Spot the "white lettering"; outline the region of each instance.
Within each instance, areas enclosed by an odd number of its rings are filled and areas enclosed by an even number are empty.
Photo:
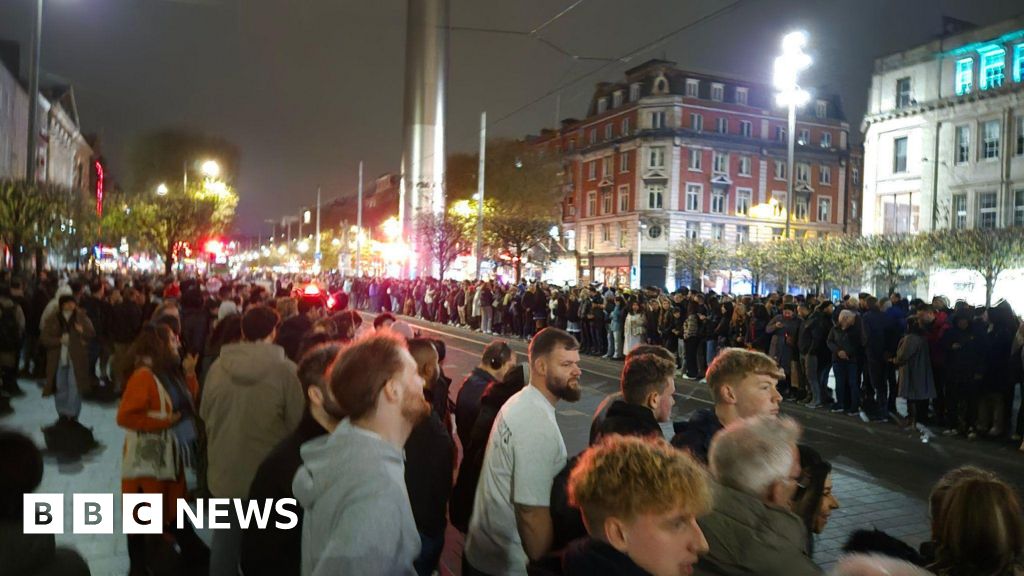
[[[262,511],[259,507],[259,501],[255,500],[244,501],[241,499],[234,499],[234,505],[240,527],[247,530],[252,519],[255,516],[256,526],[260,529],[266,529],[270,514],[273,508],[273,502],[269,499],[264,499]],[[243,506],[245,506],[245,510],[243,512]]]
[[[298,506],[296,499],[290,498],[281,499],[276,502],[275,509],[278,515],[288,518],[289,522],[285,523],[281,522],[276,522],[275,527],[279,529],[294,529],[298,524],[298,517],[296,512],[285,507],[289,505],[297,510]]]
[[[204,499],[196,499],[196,510],[194,514],[188,502],[184,499],[178,499],[176,502],[176,525],[178,529],[185,529],[185,517],[187,516],[191,523],[198,529],[203,529],[205,516],[204,511]]]
[[[227,518],[230,514],[229,506],[231,505],[230,499],[222,498],[214,498],[209,500],[209,529],[226,529],[230,528],[230,523],[218,521],[218,518]]]

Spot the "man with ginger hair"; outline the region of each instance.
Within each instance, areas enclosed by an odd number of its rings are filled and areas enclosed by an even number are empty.
[[[782,397],[777,388],[778,381],[784,377],[784,373],[775,360],[763,353],[736,348],[729,348],[719,353],[708,368],[706,378],[714,404],[713,408],[697,410],[688,422],[676,424],[677,433],[672,440],[672,445],[687,450],[701,462],[706,463],[712,439],[720,430],[738,420],[762,415],[775,416],[779,414]]]
[[[696,519],[711,509],[711,494],[704,470],[689,456],[673,448],[664,441],[612,435],[586,451],[570,477],[569,488],[571,501],[581,509],[589,536],[570,544],[563,559],[563,569],[566,576],[587,575],[649,574],[653,576],[674,576],[688,571],[709,548]]]

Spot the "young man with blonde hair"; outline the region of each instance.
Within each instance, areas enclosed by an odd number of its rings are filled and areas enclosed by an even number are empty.
[[[719,353],[707,370],[706,377],[714,404],[713,408],[697,410],[686,424],[677,424],[678,432],[672,440],[674,446],[687,450],[700,461],[706,463],[712,438],[725,427],[738,420],[762,415],[775,416],[779,414],[782,397],[777,388],[778,381],[784,377],[784,373],[775,360],[763,353],[736,348],[729,348]]]
[[[657,576],[673,576],[683,573],[708,551],[708,545],[696,520],[711,509],[711,494],[704,470],[689,456],[673,448],[664,441],[612,435],[584,453],[568,481],[571,501],[581,509],[589,536],[570,545],[564,556],[563,565],[566,576],[584,575],[588,576],[646,574]]]

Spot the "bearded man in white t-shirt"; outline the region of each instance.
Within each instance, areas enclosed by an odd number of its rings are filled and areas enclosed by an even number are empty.
[[[576,401],[581,397],[578,343],[568,332],[555,328],[547,328],[534,335],[529,348],[530,384],[509,399],[500,410],[491,431],[475,496],[474,507],[463,555],[463,575],[526,576],[527,563],[548,553],[553,541],[553,526],[549,510],[552,481],[566,463],[566,449],[555,416],[555,406],[559,400]]]

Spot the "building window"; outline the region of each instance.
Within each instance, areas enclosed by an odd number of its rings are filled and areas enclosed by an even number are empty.
[[[827,114],[828,105],[827,107],[827,101],[822,100],[818,100],[816,103],[815,113],[816,117],[821,118],[826,118]]]
[[[700,133],[703,129],[703,115],[696,113],[690,113],[690,119],[691,129]]]
[[[748,88],[744,87],[736,87],[736,103],[742,105],[748,105]]]
[[[593,226],[589,226],[586,228],[587,232],[587,248],[592,251],[594,248],[594,233]]]
[[[739,158],[738,173],[739,176],[751,176],[751,158],[748,156],[742,156]]]
[[[805,163],[796,163],[795,168],[795,181],[802,183],[810,183],[810,165]]]
[[[604,139],[609,140],[613,138],[613,130],[614,124],[610,123],[605,126],[604,131]]]
[[[980,65],[980,88],[983,90],[1000,87],[1003,83],[1004,79],[1005,65],[1005,49],[998,46],[990,46],[981,50]]]
[[[596,192],[592,191],[588,193],[587,208],[587,216],[592,217],[596,216]]]
[[[613,93],[613,107],[618,107],[622,105],[623,94],[622,90],[618,90]]]
[[[957,95],[961,95],[971,93],[973,86],[973,58],[964,58],[957,61],[955,65],[955,90]]]
[[[858,168],[853,168],[851,172],[851,178],[853,186],[858,186],[860,183],[860,172]]]
[[[659,76],[654,82],[653,87],[653,94],[664,94],[668,93],[669,87],[667,79],[663,76]]]
[[[589,132],[589,144],[593,145],[594,144],[596,143],[597,139],[597,134],[596,129],[591,129]]]
[[[797,143],[800,145],[806,145],[810,143],[810,133],[809,129],[800,129],[798,133]]]
[[[606,97],[598,98],[597,107],[597,114],[602,114],[607,110],[607,106],[608,102]]]
[[[630,166],[630,155],[629,151],[622,151],[619,156],[619,169],[620,173],[625,173],[629,172]]]
[[[660,209],[663,207],[664,185],[650,185],[648,188],[648,209]]]
[[[630,86],[630,94],[629,98],[631,102],[634,102],[640,99],[640,90],[641,86],[640,83],[635,83]]]
[[[651,125],[652,129],[661,129],[665,128],[666,122],[666,113],[663,111],[650,112]]]
[[[965,229],[967,226],[967,198],[966,194],[954,194],[952,197],[952,208],[951,213],[952,217],[951,226],[954,229]]]
[[[736,206],[735,210],[736,214],[745,216],[749,215],[752,196],[752,190],[748,189],[737,189],[736,196]]]
[[[773,227],[771,230],[772,236],[772,241],[777,241],[782,239],[784,234],[784,228]]]
[[[982,153],[983,159],[994,159],[999,157],[1000,139],[1000,126],[998,120],[987,121],[983,125],[983,148]]]
[[[908,137],[902,137],[894,139],[893,164],[893,173],[905,173],[907,170],[907,155]]]
[[[831,198],[819,198],[818,201],[817,222],[830,223],[832,219],[831,212]]]
[[[588,180],[596,180],[596,160],[587,163],[588,175]]]
[[[713,173],[718,174],[728,174],[729,169],[728,162],[728,154],[718,152],[714,152],[713,157]]]
[[[890,234],[915,233],[919,230],[920,210],[919,199],[921,195],[909,194],[892,194],[878,197],[879,207],[878,214],[881,214],[883,224],[882,234]]]
[[[745,243],[749,241],[750,237],[749,225],[737,225],[736,228],[736,239],[737,243]]]
[[[832,137],[831,132],[822,132],[820,146],[827,149],[832,147]]]
[[[911,80],[908,76],[897,80],[896,87],[896,108],[902,108],[909,107],[912,101],[911,94]]]
[[[686,97],[697,98],[699,93],[699,80],[695,79],[687,79],[685,93]]]
[[[653,147],[649,149],[649,157],[648,168],[664,168],[665,162],[664,157],[665,149],[662,147]]]
[[[622,121],[622,134],[626,136],[630,135],[630,117],[625,117]]]
[[[613,171],[613,161],[611,156],[607,156],[602,159],[602,178],[606,179],[611,178]]]
[[[809,209],[808,208],[808,198],[801,196],[796,198],[794,213],[794,218],[801,221],[807,221]]]
[[[570,195],[567,199],[568,215],[571,216],[575,216],[576,210],[574,203],[574,196]]]
[[[711,195],[711,212],[713,213],[720,214],[725,212],[725,193],[723,189],[719,188],[713,188]]]
[[[575,149],[575,140],[571,139],[568,142],[568,151],[572,153]]]
[[[685,231],[685,235],[686,239],[693,240],[698,239],[700,235],[698,222],[686,222]]]
[[[618,248],[622,249],[625,248],[628,241],[628,231],[627,227],[624,223],[620,223],[617,225],[618,237]]]
[[[827,165],[819,165],[819,183],[822,185],[831,185],[831,167]]]
[[[785,128],[777,125],[775,132],[776,140],[780,142],[785,142],[787,137]]]
[[[695,149],[691,148],[689,151],[689,170],[698,171],[702,171],[702,151],[699,149]]]
[[[751,122],[747,121],[740,121],[740,132],[743,137],[750,138],[752,135],[752,126]]]
[[[1014,192],[1014,203],[1013,226],[1018,227],[1024,227],[1024,189],[1016,189]]]
[[[983,192],[978,195],[978,228],[995,228],[997,224],[997,196],[996,192]]]
[[[606,223],[601,225],[601,240],[604,244],[610,241],[610,225]]]
[[[1015,118],[1015,137],[1014,154],[1018,156],[1024,155],[1024,115],[1017,115]]]
[[[960,164],[969,162],[970,156],[970,127],[966,125],[956,126],[955,133],[956,144],[955,153],[955,163]]]
[[[613,195],[610,189],[604,193],[602,198],[603,204],[603,214],[607,215],[613,213]]]
[[[1012,71],[1013,75],[1013,80],[1016,82],[1021,82],[1024,78],[1024,43],[1018,44],[1014,47]]]
[[[716,241],[722,241],[724,237],[724,224],[712,224],[712,238]]]
[[[622,185],[618,187],[619,213],[624,213],[629,211],[629,185]]]
[[[721,134],[724,134],[728,132],[728,123],[727,119],[723,117],[716,118],[716,131]]]
[[[778,180],[785,180],[787,177],[787,165],[786,161],[782,160],[774,160],[774,178]]]
[[[724,86],[719,83],[712,83],[711,88],[711,99],[720,102],[724,100]]]
[[[686,184],[685,205],[685,210],[695,212],[700,210],[700,197],[702,194],[702,184]]]

